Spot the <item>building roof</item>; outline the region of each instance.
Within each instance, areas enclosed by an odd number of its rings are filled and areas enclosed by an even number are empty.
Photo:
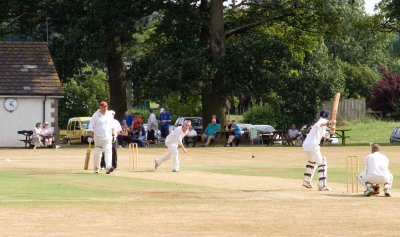
[[[64,95],[63,89],[50,54],[47,43],[45,42],[0,42],[0,95],[29,95],[33,96],[37,95],[60,96]]]

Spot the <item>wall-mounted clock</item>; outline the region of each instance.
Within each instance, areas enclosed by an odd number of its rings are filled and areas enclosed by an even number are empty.
[[[12,112],[17,109],[18,103],[16,98],[6,98],[4,101],[4,107],[7,111]]]

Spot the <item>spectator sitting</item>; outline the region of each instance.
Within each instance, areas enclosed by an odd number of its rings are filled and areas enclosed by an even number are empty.
[[[197,141],[197,133],[196,131],[192,126],[189,131],[185,137],[183,139],[183,143],[186,145],[188,145],[189,141],[189,139],[192,139],[193,145],[194,148]]]
[[[311,125],[307,124],[309,125],[303,126],[304,127],[300,130],[300,134],[298,138],[298,143],[300,147],[305,139],[306,139],[307,135],[311,129]]]
[[[41,143],[42,137],[42,132],[40,127],[41,123],[39,122],[37,122],[34,129],[33,128],[33,132],[31,140],[30,148],[36,149],[39,145],[39,147],[43,146],[42,141]]]
[[[123,147],[125,147],[124,142],[129,143],[130,138],[129,140],[130,129],[128,125],[126,120],[123,120],[122,122],[121,129],[122,129],[118,134],[118,143]]]
[[[137,130],[140,125],[144,125],[142,124],[144,123],[142,118],[141,117],[138,112],[136,112],[134,117],[133,120],[131,128],[132,126],[132,130]]]
[[[224,127],[225,134],[227,141],[229,138],[229,136],[233,134],[232,129],[232,122],[228,120],[226,120]]]
[[[130,111],[125,111],[123,118],[123,121],[124,119],[129,127],[132,127],[133,117],[129,112]]]
[[[220,122],[215,114],[213,114],[212,117],[212,119],[215,119],[217,124],[220,124]]]
[[[241,128],[237,125],[235,120],[233,120],[231,125],[232,133],[233,134],[229,135],[228,140],[225,146],[228,147],[228,146],[232,146],[232,142],[235,140],[237,140],[237,141],[241,139],[241,136],[242,132]],[[235,144],[238,145],[238,143]]]
[[[202,136],[202,142],[205,143],[203,146],[209,146],[211,141],[215,139],[217,135],[217,130],[218,132],[221,128],[220,124],[217,124],[216,120],[217,119],[213,118],[210,124],[209,123],[203,135]]]
[[[53,135],[53,130],[49,127],[49,123],[47,122],[45,122],[41,131],[42,135],[42,139],[43,139],[45,143],[45,147],[52,147],[53,145],[54,138]]]
[[[137,142],[140,148],[141,147],[145,147],[146,132],[143,125],[138,121],[135,127],[138,129],[133,129],[132,139],[132,143]]]
[[[297,139],[297,138],[300,134],[299,130],[297,129],[295,124],[294,123],[292,124],[290,129],[288,129],[288,134],[290,139],[292,140]]]

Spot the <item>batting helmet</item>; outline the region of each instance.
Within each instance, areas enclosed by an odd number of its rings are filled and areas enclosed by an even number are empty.
[[[326,109],[322,109],[320,112],[320,117],[328,118],[330,114],[330,112]]]

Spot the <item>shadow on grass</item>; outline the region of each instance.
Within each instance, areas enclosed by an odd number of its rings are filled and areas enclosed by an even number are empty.
[[[373,195],[369,197],[367,197],[362,194],[327,194],[325,195],[331,197],[335,197],[352,198],[363,198],[380,197],[386,197],[383,195],[384,196],[380,195]]]

